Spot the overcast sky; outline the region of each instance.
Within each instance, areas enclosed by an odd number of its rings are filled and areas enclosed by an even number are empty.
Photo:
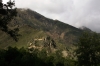
[[[56,19],[57,19],[65,23],[72,25],[76,27],[85,26],[95,31],[100,32],[100,0],[15,0],[16,6],[16,7],[21,8],[29,8],[36,11],[41,14],[49,18]],[[7,1],[9,0],[3,0],[3,2]]]

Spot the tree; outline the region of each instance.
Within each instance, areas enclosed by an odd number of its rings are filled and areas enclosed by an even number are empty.
[[[15,7],[14,9],[15,4],[14,0],[13,2],[10,0],[8,0],[10,1],[6,3],[8,4],[4,4],[3,5],[2,0],[0,0],[0,30],[2,30],[2,31],[7,33],[8,34],[16,41],[18,40],[18,37],[16,37],[20,35],[18,33],[19,29],[17,27],[12,29],[11,28],[10,29],[8,25],[15,16],[17,16],[17,12]]]
[[[81,66],[98,66],[99,65],[100,57],[100,35],[94,32],[95,33],[84,33],[80,38],[78,43],[77,44],[76,54],[78,61],[78,65]]]

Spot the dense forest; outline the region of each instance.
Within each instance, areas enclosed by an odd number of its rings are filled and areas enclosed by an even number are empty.
[[[36,50],[34,50],[34,51],[30,53],[29,50],[28,50],[24,48],[17,49],[16,47],[12,48],[13,47],[8,47],[7,50],[2,49],[1,51],[0,49],[0,66],[74,66],[75,62],[75,61],[68,58],[65,58],[61,56],[61,53],[57,52],[54,54],[52,54],[48,55],[45,50],[43,50],[39,52]]]

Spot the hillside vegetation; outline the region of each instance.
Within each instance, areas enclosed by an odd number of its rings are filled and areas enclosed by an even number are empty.
[[[28,42],[29,41],[33,38],[38,37],[36,38],[41,38],[47,36],[49,36],[57,42],[63,44],[68,45],[73,44],[73,42],[77,41],[78,36],[81,34],[82,30],[79,29],[64,23],[57,20],[53,20],[45,17],[36,12],[29,9],[19,9],[17,10],[18,12],[17,18],[16,16],[9,25],[11,28],[14,27],[19,27],[20,31],[18,32],[22,35],[19,37],[19,41],[17,43],[15,42],[11,39],[8,39],[11,37],[7,37],[4,33],[0,32],[2,36],[0,36],[0,38],[4,37],[5,35],[5,38],[1,39],[0,40],[0,47],[5,47],[9,45],[16,44],[14,45],[18,44],[17,47],[18,45],[23,46],[23,43],[25,46]],[[9,42],[9,44],[5,44],[7,43]],[[3,41],[6,40],[6,42]]]

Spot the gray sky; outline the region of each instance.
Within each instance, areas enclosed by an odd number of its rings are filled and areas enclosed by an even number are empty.
[[[57,19],[65,23],[72,25],[76,27],[85,26],[95,31],[100,32],[100,0],[15,0],[16,4],[17,7],[20,8],[29,8],[35,11],[36,11],[41,14],[49,18],[56,19]],[[4,2],[9,0],[3,0],[3,2]]]

